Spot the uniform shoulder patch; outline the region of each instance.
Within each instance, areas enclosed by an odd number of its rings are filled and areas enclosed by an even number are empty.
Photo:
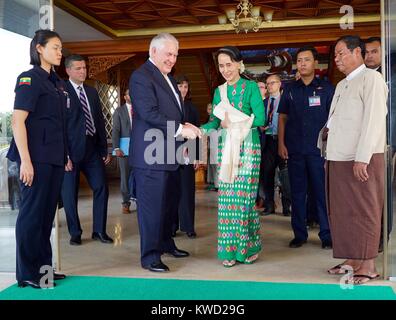
[[[31,85],[31,77],[21,77],[19,80],[19,85]]]

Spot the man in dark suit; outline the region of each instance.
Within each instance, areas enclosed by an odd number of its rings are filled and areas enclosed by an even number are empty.
[[[131,201],[130,203],[131,194],[128,181],[129,176],[130,172],[128,161],[128,155],[123,154],[125,153],[120,148],[120,138],[128,138],[130,137],[132,121],[132,107],[129,93],[129,89],[127,89],[124,95],[125,103],[114,111],[113,118],[113,122],[112,139],[113,149],[117,158],[120,171],[121,188],[122,200],[122,211],[125,215],[131,213],[130,209]]]
[[[154,272],[164,272],[170,270],[161,260],[161,254],[166,253],[178,258],[185,257],[190,253],[177,249],[172,236],[172,223],[177,212],[180,195],[180,155],[182,147],[183,138],[195,139],[197,136],[201,137],[201,131],[196,127],[184,122],[184,113],[183,102],[175,81],[169,74],[176,62],[178,51],[178,42],[175,37],[167,33],[161,33],[152,39],[150,46],[150,59],[132,73],[129,83],[129,88],[132,93],[131,99],[134,110],[131,138],[129,163],[133,170],[133,176],[136,186],[137,210],[141,244],[141,263],[142,267]],[[177,152],[179,156],[177,162],[176,157]]]
[[[105,175],[105,164],[109,164],[110,156],[107,151],[107,144],[103,114],[98,94],[95,89],[84,84],[87,74],[86,64],[83,57],[76,55],[71,55],[65,59],[66,72],[69,76],[69,80],[65,86],[69,96],[69,100],[66,112],[67,116],[67,132],[69,151],[68,160],[62,188],[62,196],[69,232],[71,236],[70,245],[80,245],[82,232],[77,209],[80,172],[83,172],[93,192],[93,228],[92,239],[99,240],[104,243],[112,243],[113,241],[106,233],[107,208],[108,200],[108,188]]]
[[[282,211],[284,216],[289,216],[291,203],[287,170],[287,165],[286,161],[280,158],[278,154],[278,107],[281,95],[281,77],[277,74],[272,74],[266,80],[266,85],[268,92],[268,99],[264,99],[264,106],[267,121],[263,129],[265,135],[264,142],[265,140],[264,149],[262,155],[262,168],[261,173],[264,186],[264,193],[265,195],[263,215],[275,214],[275,203],[274,199],[275,185],[275,180],[276,168],[279,167],[279,174],[281,182],[281,189]]]
[[[263,177],[264,165],[263,161],[261,161],[260,166],[260,174],[259,185],[258,189],[255,210],[259,211],[264,209],[264,199],[265,201],[264,184]],[[260,139],[261,160],[264,156],[265,138],[265,134],[264,127],[258,127],[258,131]],[[257,85],[258,85],[264,104],[267,99],[267,90],[266,83],[258,80]],[[265,108],[264,111],[265,113]]]
[[[381,42],[381,38],[379,37],[371,37],[365,41],[365,49],[366,51],[364,59],[365,64],[368,68],[373,69],[381,73]]]

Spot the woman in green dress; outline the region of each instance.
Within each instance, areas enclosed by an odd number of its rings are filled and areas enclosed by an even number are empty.
[[[217,58],[220,72],[226,81],[227,85],[227,97],[232,107],[248,116],[255,115],[250,133],[241,144],[238,171],[232,183],[228,183],[219,180],[218,203],[218,258],[223,261],[224,267],[231,267],[238,262],[250,264],[256,260],[261,249],[260,231],[260,224],[259,215],[254,209],[259,179],[260,163],[261,158],[260,143],[257,127],[264,125],[265,121],[264,107],[258,86],[255,82],[242,78],[240,74],[244,68],[240,51],[235,47],[228,46],[220,49],[217,53]],[[222,121],[213,114],[214,110],[221,100],[219,86],[215,92],[213,100],[212,120],[201,127],[204,134],[208,134],[212,130],[217,130],[220,126],[225,129],[230,126],[228,118]],[[218,153],[218,170],[221,166],[226,135],[226,130],[221,130]]]

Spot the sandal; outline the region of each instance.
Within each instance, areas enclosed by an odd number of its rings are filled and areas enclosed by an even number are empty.
[[[245,259],[244,263],[247,264],[251,264],[258,259],[258,254],[253,254],[255,255],[249,256],[249,257]]]
[[[350,271],[352,271],[352,267],[350,265],[344,264],[341,264],[337,265],[326,271],[328,272],[328,273],[333,275],[346,274]]]
[[[232,267],[236,264],[236,260],[225,260],[222,262],[223,266],[227,268]]]
[[[367,274],[357,274],[353,275],[349,280],[348,278],[348,283],[356,285],[361,285],[366,283],[372,280],[374,280],[380,277],[380,274],[375,274],[371,275]]]

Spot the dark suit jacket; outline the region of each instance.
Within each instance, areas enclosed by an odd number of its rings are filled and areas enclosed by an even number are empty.
[[[113,117],[112,143],[112,145],[113,149],[121,147],[120,146],[120,138],[123,137],[130,137],[131,131],[131,125],[128,108],[126,104],[124,104],[116,109],[114,112]]]
[[[86,135],[85,118],[81,103],[74,88],[68,80],[66,86],[66,90],[69,94],[70,100],[70,104],[69,108],[66,108],[67,124],[67,131],[69,154],[70,159],[74,162],[79,162],[84,159],[86,143]],[[101,157],[105,157],[107,154],[107,141],[106,137],[104,119],[99,98],[97,91],[93,88],[84,84],[84,88],[88,99],[96,131],[95,138],[95,145],[98,152]]]
[[[265,131],[262,130],[260,126],[258,129],[259,136],[260,138],[260,142],[262,153],[264,149],[265,148],[266,140],[266,136]],[[264,106],[264,113],[266,116],[266,121],[264,125],[264,127],[267,126],[269,120],[267,115],[267,111],[269,98],[267,98],[263,100]]]
[[[177,138],[173,138],[180,124],[184,121],[183,103],[176,83],[170,74],[168,75],[177,94],[179,94],[179,99],[182,107],[180,108],[176,98],[168,83],[157,67],[148,60],[140,67],[132,73],[129,83],[133,108],[134,108],[129,157],[129,162],[130,166],[143,169],[162,170],[177,170],[180,164],[176,162],[176,151],[183,142],[183,139]],[[145,160],[145,152],[152,156]],[[171,144],[173,146],[168,149]]]

